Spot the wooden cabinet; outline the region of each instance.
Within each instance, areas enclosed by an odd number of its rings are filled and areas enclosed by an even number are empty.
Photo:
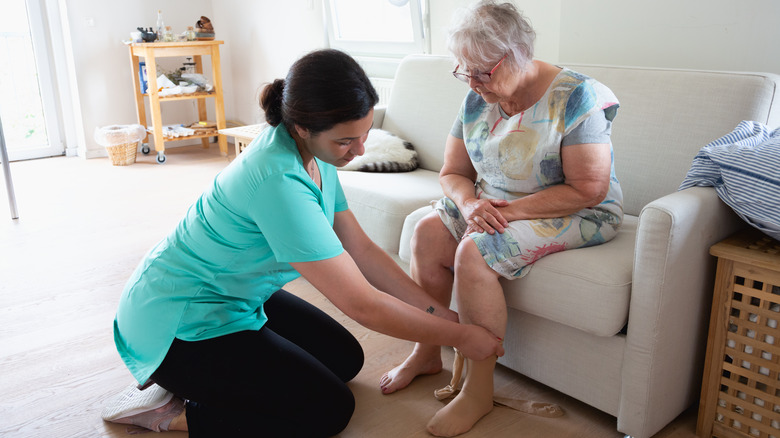
[[[132,66],[138,123],[147,126],[145,97],[148,97],[151,116],[152,132],[158,163],[165,163],[165,142],[200,138],[205,149],[209,146],[208,138],[217,136],[220,152],[227,156],[227,141],[225,136],[216,132],[171,138],[166,138],[163,133],[162,114],[162,103],[171,101],[197,99],[198,121],[208,121],[206,99],[214,99],[216,116],[217,131],[226,128],[220,63],[219,46],[224,41],[193,41],[187,42],[153,43],[134,43],[129,46],[131,66]],[[157,79],[158,75],[156,58],[169,57],[192,57],[195,64],[195,73],[203,73],[202,59],[204,55],[211,57],[211,68],[210,76],[213,86],[213,91],[159,97]],[[148,93],[143,93],[139,74],[141,57],[145,61],[148,84]],[[148,153],[148,148],[142,152]]]
[[[780,243],[755,230],[751,229],[735,235],[713,246],[709,253],[718,257],[717,270],[696,435],[701,438],[761,438],[780,437],[780,330],[777,325],[780,320]]]

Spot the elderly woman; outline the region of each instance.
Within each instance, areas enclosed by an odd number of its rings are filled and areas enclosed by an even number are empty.
[[[461,321],[480,325],[500,337],[505,336],[507,311],[500,280],[524,277],[537,259],[558,251],[600,244],[613,238],[622,221],[622,193],[614,172],[610,134],[618,103],[612,91],[595,80],[571,70],[533,59],[534,30],[512,4],[483,1],[475,5],[454,24],[448,44],[458,63],[452,75],[471,86],[447,140],[440,181],[446,197],[437,202],[433,212],[418,223],[412,243],[411,273],[414,279],[444,306],[455,290]],[[479,361],[467,359],[467,373],[461,393],[432,419],[427,428],[436,436],[453,436],[465,432],[492,409],[494,357]],[[418,343],[405,362],[384,375],[380,383],[385,394],[404,388],[417,375],[440,372],[442,365],[439,346]]]

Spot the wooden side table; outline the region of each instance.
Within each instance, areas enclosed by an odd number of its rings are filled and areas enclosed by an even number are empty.
[[[233,137],[235,145],[236,157],[243,151],[246,146],[265,129],[269,125],[266,123],[262,123],[258,124],[242,126],[231,128],[221,129],[217,132],[224,135]]]
[[[780,242],[752,229],[738,233],[711,247],[710,253],[718,258],[717,269],[696,435],[701,438],[780,438],[780,331],[777,326],[780,321]]]

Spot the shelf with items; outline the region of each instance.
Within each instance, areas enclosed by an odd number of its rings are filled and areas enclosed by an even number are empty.
[[[195,99],[216,97],[216,92],[194,92],[196,93],[181,94],[165,96],[159,96],[158,98],[161,102],[166,101],[182,100]],[[146,97],[150,97],[149,93],[144,93],[143,96]]]
[[[203,138],[213,137],[218,135],[217,131],[206,133],[199,133],[188,135],[171,136],[163,134],[165,141],[176,141],[192,139]]]
[[[224,41],[189,41],[185,42],[135,43],[129,45],[130,56],[138,122],[150,130],[153,138],[158,163],[165,163],[165,142],[201,138],[204,149],[209,147],[208,137],[217,136],[221,155],[227,155],[227,141],[224,135],[219,135],[218,130],[226,127],[220,64],[219,46]],[[156,58],[173,57],[192,57],[195,73],[203,74],[202,56],[211,56],[211,71],[213,86],[212,91],[161,96],[157,81],[158,74]],[[208,121],[207,99],[214,99],[214,107],[216,114],[216,128],[213,133],[169,138],[164,136],[162,121],[162,103],[192,99],[197,101],[198,121],[203,122]],[[147,93],[142,92],[141,63],[143,57],[146,71]],[[149,98],[150,126],[146,120],[146,105],[145,98]],[[144,153],[148,153],[149,149],[145,146]]]

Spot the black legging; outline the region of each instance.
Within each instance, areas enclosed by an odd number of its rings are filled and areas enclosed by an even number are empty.
[[[160,386],[187,400],[186,414],[190,438],[227,436],[234,437],[325,437],[337,434],[346,427],[354,411],[355,398],[345,383],[355,377],[363,366],[363,351],[357,340],[341,325],[318,308],[281,289],[263,305],[269,322],[259,331],[244,331],[207,340],[192,342],[175,339],[163,362],[150,378]]]

